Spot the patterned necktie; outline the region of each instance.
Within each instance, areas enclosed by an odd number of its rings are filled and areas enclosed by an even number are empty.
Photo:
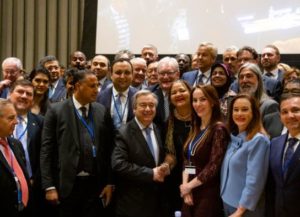
[[[204,76],[202,72],[198,77],[197,84],[201,84],[200,85],[204,84],[203,79]]]
[[[166,121],[168,119],[169,115],[169,98],[167,92],[164,97],[164,112],[165,116],[164,121]]]
[[[283,169],[284,173],[286,173],[289,166],[289,165],[294,153],[294,146],[298,141],[298,139],[296,138],[290,138],[288,141],[288,146],[284,156],[284,160]]]
[[[151,152],[153,157],[155,160],[156,163],[156,158],[154,150],[153,143],[151,137],[151,130],[153,130],[149,127],[145,128],[144,129],[146,133],[146,140],[149,148]]]
[[[18,123],[16,127],[16,137],[22,144],[25,154],[26,164],[26,168],[30,178],[31,176],[32,178],[32,171],[31,167],[30,160],[27,143],[26,135],[27,131],[25,127],[24,128],[24,123],[25,121],[22,116],[18,116],[17,119],[18,119]]]
[[[0,139],[0,144],[3,146],[5,158],[6,158],[7,162],[12,170],[15,174],[16,178],[17,177],[20,184],[21,190],[22,201],[25,207],[26,205],[27,207],[28,199],[29,195],[27,182],[23,172],[18,162],[12,153],[12,152],[7,141],[3,139]]]
[[[121,127],[123,115],[122,112],[122,103],[121,101],[122,93],[118,93],[118,94],[115,100],[114,101],[114,107],[113,120],[115,128],[117,129]]]

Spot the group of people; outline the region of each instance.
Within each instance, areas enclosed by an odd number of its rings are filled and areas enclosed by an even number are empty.
[[[2,62],[3,79],[0,83],[0,189],[5,199],[0,208],[8,216],[65,216],[172,217],[177,210],[185,217],[217,216],[244,217],[292,217],[300,215],[299,201],[300,160],[300,71],[296,67],[280,66],[280,52],[274,45],[267,45],[259,56],[255,49],[247,46],[241,48],[229,47],[223,54],[223,62],[216,62],[217,49],[212,43],[202,42],[193,57],[179,53],[175,58],[167,56],[159,60],[157,49],[154,45],[144,45],[139,58],[127,49],[119,51],[112,62],[103,55],[97,55],[88,62],[83,52],[75,51],[70,58],[70,68],[63,70],[55,56],[44,56],[29,74],[23,71],[21,60],[12,56]]]

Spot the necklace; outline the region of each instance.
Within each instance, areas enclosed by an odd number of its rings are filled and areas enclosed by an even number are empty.
[[[180,115],[175,108],[174,113],[175,117],[180,120],[183,121],[187,121],[191,120],[191,114],[189,113],[186,115]]]

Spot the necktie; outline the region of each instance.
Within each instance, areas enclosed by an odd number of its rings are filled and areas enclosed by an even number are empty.
[[[296,138],[290,138],[288,141],[288,147],[285,153],[284,159],[283,170],[285,174],[287,170],[287,169],[292,158],[294,153],[294,149],[293,151],[294,146],[298,141],[298,139]]]
[[[12,153],[8,144],[6,140],[2,139],[1,138],[0,143],[3,146],[4,152],[5,157],[8,163],[15,175],[18,179],[20,184],[21,189],[22,201],[25,207],[27,204],[29,195],[28,191],[28,187],[27,182],[25,178],[24,174],[18,162]]]
[[[205,83],[203,82],[203,78],[204,76],[202,72],[198,77],[197,84],[203,85],[201,84]]]
[[[151,137],[151,130],[153,130],[149,127],[148,127],[144,129],[146,133],[146,140],[149,148],[151,152],[153,157],[155,160],[156,163],[156,159],[154,150],[153,143]]]
[[[264,74],[268,77],[272,78],[273,76],[274,75],[270,72],[266,72],[268,73]]]
[[[26,135],[25,135],[27,130],[26,129],[23,124],[25,121],[22,116],[18,116],[18,123],[16,127],[16,137],[22,144],[25,154],[26,164],[26,168],[30,178],[31,176],[32,178],[32,171],[31,167],[29,154],[27,144]]]
[[[82,113],[82,118],[86,121],[88,121],[87,110],[87,108],[83,106],[81,107],[80,108],[80,109]]]
[[[122,113],[122,105],[121,101],[122,93],[119,93],[114,101],[114,107],[113,120],[115,128],[119,129],[122,123],[123,114]]]
[[[165,94],[164,99],[164,112],[165,116],[164,121],[166,121],[168,119],[169,115],[169,101],[168,94]]]

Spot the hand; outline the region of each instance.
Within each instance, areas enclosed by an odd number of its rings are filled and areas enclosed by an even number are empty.
[[[236,211],[229,216],[230,217],[242,217],[245,212],[246,212],[246,208],[239,206]]]
[[[170,174],[170,168],[168,163],[164,163],[162,164],[158,167],[159,171],[160,174],[165,177],[166,176]]]
[[[191,193],[187,194],[183,196],[184,203],[185,203],[190,206],[194,205],[193,202],[193,198]]]
[[[100,197],[104,199],[104,207],[108,206],[111,201],[112,197],[113,187],[112,185],[106,185],[102,191],[100,195]]]
[[[0,83],[0,89],[4,89],[5,87],[9,87],[11,83],[11,80],[5,79],[6,80],[2,80]]]
[[[242,217],[244,215],[236,212],[235,212],[228,217]]]
[[[181,195],[182,197],[186,195],[187,194],[191,193],[192,188],[190,187],[189,183],[184,183],[180,185],[180,189]]]
[[[153,169],[153,180],[157,182],[164,182],[164,179],[165,175],[160,171],[160,167],[156,167],[154,168]]]
[[[53,205],[58,205],[59,203],[58,197],[58,193],[56,189],[54,189],[46,191],[45,197],[48,202]]]

